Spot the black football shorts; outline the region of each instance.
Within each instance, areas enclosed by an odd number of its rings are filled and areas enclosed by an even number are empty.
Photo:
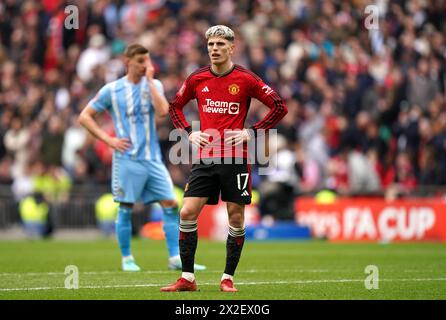
[[[193,164],[189,178],[185,188],[184,197],[209,197],[207,204],[212,205],[218,204],[220,192],[222,201],[228,202],[232,202],[240,204],[251,204],[251,175],[250,166],[245,159],[239,159],[240,163],[233,159],[230,164],[225,164],[222,159],[219,163],[208,163],[209,159],[205,159],[196,164]]]

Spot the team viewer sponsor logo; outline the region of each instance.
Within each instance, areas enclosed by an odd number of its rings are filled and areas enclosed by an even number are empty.
[[[239,112],[240,104],[236,102],[218,101],[214,101],[211,99],[206,99],[206,105],[203,105],[202,108],[203,112],[207,113],[226,114],[239,114]]]
[[[229,106],[228,113],[231,114],[238,114],[239,112],[239,103],[230,103]]]

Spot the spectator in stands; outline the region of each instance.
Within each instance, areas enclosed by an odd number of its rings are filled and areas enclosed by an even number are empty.
[[[74,173],[75,169],[82,160],[79,153],[80,150],[84,144],[86,139],[86,131],[82,128],[78,122],[76,116],[72,115],[70,120],[71,124],[69,128],[65,131],[63,140],[62,153],[62,162],[64,167],[72,178],[75,174]]]
[[[285,137],[281,135],[270,137],[269,146],[271,161],[265,173],[265,178],[258,188],[261,195],[259,208],[261,213],[264,217],[268,216],[278,220],[294,220],[294,197],[297,193],[298,183],[298,177],[296,169],[296,155],[290,148]]]
[[[24,126],[21,117],[14,117],[11,121],[11,125],[9,130],[5,134],[4,139],[4,143],[8,153],[12,156],[14,160],[14,164],[11,171],[12,176],[19,175],[24,171],[28,161],[28,154],[27,145],[30,138],[29,133],[29,129]]]
[[[86,83],[92,80],[93,75],[92,71],[95,66],[104,64],[108,61],[110,57],[110,53],[108,48],[106,45],[106,38],[101,34],[96,34],[89,39],[89,44],[88,48],[81,53],[77,66],[77,73],[80,79]]]
[[[65,129],[64,124],[61,118],[57,115],[52,115],[48,121],[48,125],[47,129],[43,134],[41,149],[41,156],[46,165],[51,165],[62,166],[62,150],[64,139],[64,135]]]
[[[40,158],[46,159],[47,138],[45,134],[53,116],[57,116],[65,129],[72,126],[72,119],[103,84],[119,77],[125,72],[120,57],[120,49],[132,42],[149,44],[157,74],[165,85],[166,98],[171,99],[191,69],[206,62],[206,52],[202,52],[201,33],[210,25],[223,21],[240,26],[234,61],[257,72],[282,96],[287,99],[291,116],[278,128],[295,150],[302,147],[298,163],[305,164],[318,163],[321,180],[347,192],[347,155],[340,150],[347,146],[372,159],[381,174],[383,189],[393,184],[398,167],[397,154],[410,152],[415,179],[422,184],[446,184],[446,170],[438,170],[438,179],[432,182],[433,174],[426,167],[441,168],[446,161],[446,98],[446,7],[442,2],[410,0],[399,2],[382,2],[379,33],[372,33],[363,27],[364,2],[296,1],[189,1],[185,2],[129,0],[121,1],[81,1],[77,4],[79,9],[79,29],[64,29],[64,1],[2,1],[0,8],[0,164],[2,181],[12,181],[8,170],[19,171]],[[80,153],[70,152],[63,157],[78,183],[108,183],[110,171],[103,171],[95,147],[88,139]],[[168,120],[158,124],[163,154],[167,154],[171,144],[166,133],[172,128]],[[253,123],[263,115],[253,100],[247,121]],[[183,185],[189,168],[179,166],[175,171],[177,183]],[[185,115],[191,119],[197,118],[196,108],[185,107]],[[62,133],[66,145],[70,144],[71,137]],[[22,122],[19,136],[17,132],[17,117]],[[20,143],[6,145],[6,133],[9,139]]]

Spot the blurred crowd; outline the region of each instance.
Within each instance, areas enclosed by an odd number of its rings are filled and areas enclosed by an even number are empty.
[[[124,75],[125,69],[122,54],[127,44],[139,42],[148,48],[156,69],[156,76],[163,82],[167,99],[172,99],[186,77],[197,68],[209,64],[204,33],[210,25],[225,24],[236,30],[234,62],[251,69],[284,98],[290,112],[278,126],[277,165],[270,175],[254,177],[254,186],[266,196],[282,189],[294,194],[330,189],[342,194],[364,194],[385,192],[390,197],[409,194],[420,185],[446,185],[446,133],[445,68],[446,0],[373,1],[239,0],[200,1],[128,0],[65,1],[61,0],[5,0],[0,3],[0,183],[11,184],[17,201],[35,190],[37,182],[56,201],[63,201],[72,185],[106,184],[110,181],[111,150],[104,144],[92,138],[77,122],[77,115],[103,84]],[[172,127],[170,118],[158,121],[160,140],[169,170],[176,185],[184,186],[189,166],[170,166],[167,156],[172,143],[167,138]],[[257,101],[253,101],[247,120],[250,125],[262,118],[268,110]],[[105,114],[98,120],[111,135],[114,129],[110,117]],[[198,119],[195,101],[184,109],[189,120]],[[70,5],[76,5],[79,21],[73,20],[72,11],[65,9]],[[374,5],[376,10],[366,14],[366,5]],[[375,25],[366,27],[373,17]]]

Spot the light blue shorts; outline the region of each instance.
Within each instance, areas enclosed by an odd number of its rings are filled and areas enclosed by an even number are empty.
[[[163,162],[157,161],[135,160],[113,157],[112,174],[112,192],[114,200],[117,202],[131,203],[142,202],[146,204],[162,200],[174,200],[175,196],[173,190],[173,184],[170,175]]]

